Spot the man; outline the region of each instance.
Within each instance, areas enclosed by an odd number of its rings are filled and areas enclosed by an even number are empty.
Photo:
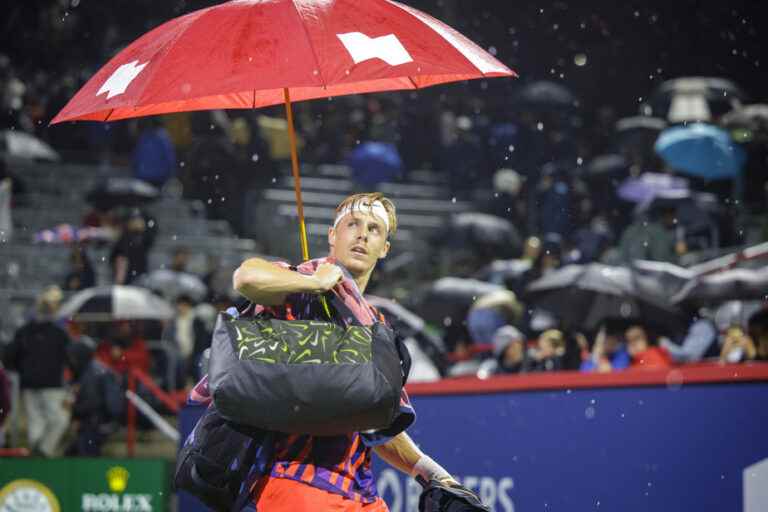
[[[48,457],[56,455],[59,443],[69,424],[69,414],[65,407],[65,402],[68,397],[63,385],[63,373],[66,360],[66,349],[71,340],[66,332],[54,322],[55,315],[59,308],[63,292],[56,286],[50,286],[43,291],[37,301],[37,316],[16,331],[14,339],[8,346],[4,357],[6,366],[10,369],[18,372],[20,377],[21,397],[27,414],[29,446],[33,454]]]
[[[262,478],[254,490],[254,503],[258,510],[296,512],[308,511],[381,512],[388,508],[377,494],[370,466],[371,450],[375,451],[387,463],[408,474],[451,484],[456,483],[448,472],[419,450],[407,434],[403,432],[376,447],[361,433],[332,437],[284,435],[277,437],[273,468],[270,474]],[[236,290],[254,303],[277,310],[289,302],[293,294],[323,294],[327,292],[343,294],[345,287],[356,286],[361,299],[378,260],[385,258],[390,248],[389,237],[395,233],[397,225],[395,208],[392,202],[379,193],[351,195],[338,206],[334,223],[328,230],[329,257],[316,261],[313,273],[303,273],[257,258],[247,260],[234,272],[233,283]],[[360,318],[375,310],[363,299],[358,305]],[[346,279],[340,265],[348,271],[352,279]]]

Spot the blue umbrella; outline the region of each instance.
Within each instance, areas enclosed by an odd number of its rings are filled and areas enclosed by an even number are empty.
[[[735,143],[727,132],[717,127],[701,123],[696,123],[685,126],[676,126],[663,131],[656,142],[655,150],[669,166],[681,172],[709,180],[733,178],[739,173],[746,159],[745,151]]]
[[[403,170],[403,164],[395,144],[368,141],[359,145],[352,151],[347,159],[347,163],[352,167],[355,181],[368,187],[374,187],[379,183],[392,181],[400,176]]]

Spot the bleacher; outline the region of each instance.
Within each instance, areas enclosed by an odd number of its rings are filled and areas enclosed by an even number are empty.
[[[398,230],[394,237],[389,261],[394,261],[399,256],[408,255],[398,261],[407,261],[414,272],[419,273],[418,264],[412,265],[426,258],[430,250],[430,243],[444,226],[448,217],[452,214],[470,210],[471,204],[465,201],[458,201],[452,197],[443,174],[431,171],[412,170],[401,182],[383,183],[377,188],[395,202],[398,215]],[[281,177],[269,188],[250,191],[247,200],[247,224],[251,230],[250,234],[258,239],[268,253],[294,261],[300,258],[297,223],[297,212],[293,178],[289,168],[284,168]],[[345,197],[356,191],[350,168],[342,165],[306,165],[301,166],[301,187],[311,256],[327,254],[327,231],[333,221],[335,208]]]
[[[29,310],[37,293],[48,284],[61,284],[70,269],[70,246],[65,244],[34,243],[34,233],[63,224],[79,226],[89,207],[84,198],[87,192],[106,176],[130,176],[130,169],[117,167],[106,168],[93,165],[52,163],[14,162],[11,167],[23,180],[29,192],[19,199],[11,212],[14,230],[12,239],[0,246],[0,309],[4,314],[0,324],[0,341],[8,340]],[[171,197],[164,197],[146,207],[158,225],[158,235],[149,256],[151,268],[162,268],[170,263],[172,251],[180,245],[188,247],[192,254],[190,269],[201,273],[205,272],[209,255],[216,255],[222,267],[233,268],[243,259],[257,252],[257,245],[253,240],[235,238],[227,221],[206,219],[204,206],[201,202]],[[111,248],[109,244],[88,244],[88,251],[100,285],[110,281],[109,255]]]

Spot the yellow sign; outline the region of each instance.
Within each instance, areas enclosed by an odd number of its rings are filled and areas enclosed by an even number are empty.
[[[121,493],[125,491],[130,475],[127,469],[121,466],[116,466],[108,469],[106,475],[108,486],[111,492]]]
[[[37,481],[25,479],[21,479],[10,482],[0,490],[0,512],[60,512],[60,506],[58,500],[49,488]]]

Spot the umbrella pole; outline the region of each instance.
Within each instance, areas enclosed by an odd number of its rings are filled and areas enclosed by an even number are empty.
[[[301,252],[303,261],[309,260],[308,242],[306,228],[301,190],[301,186],[297,150],[297,144],[290,98],[289,89],[284,87],[284,94],[290,146],[292,169],[292,173],[294,180],[294,189],[296,198],[299,223]]]
[[[294,188],[297,204],[297,211],[299,220],[300,242],[303,261],[308,261],[310,257],[309,255],[308,242],[301,190],[301,185],[297,152],[297,143],[293,119],[289,90],[288,88],[284,88],[284,94],[290,146],[292,169],[292,173],[294,180]],[[332,318],[326,298],[321,295],[320,300],[324,311],[329,319]]]

